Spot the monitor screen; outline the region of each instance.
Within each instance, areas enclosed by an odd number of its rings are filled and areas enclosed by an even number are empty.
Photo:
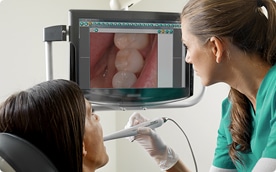
[[[83,91],[86,98],[93,103],[124,107],[140,107],[151,106],[185,99],[193,95],[193,74],[192,65],[185,63],[185,48],[182,44],[181,37],[181,26],[178,13],[153,12],[131,11],[93,10],[69,10],[70,67],[70,80],[77,82]]]

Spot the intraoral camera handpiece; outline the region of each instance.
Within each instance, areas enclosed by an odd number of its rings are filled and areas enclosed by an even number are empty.
[[[134,136],[138,134],[138,128],[143,127],[148,127],[152,129],[154,129],[163,125],[167,120],[167,118],[163,117],[159,118],[156,118],[152,120],[144,122],[129,128],[118,131],[112,134],[108,135],[104,137],[104,141],[106,141],[116,139],[127,137]]]

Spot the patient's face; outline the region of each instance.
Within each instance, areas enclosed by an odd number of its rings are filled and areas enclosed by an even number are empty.
[[[108,161],[108,156],[106,152],[106,149],[103,143],[103,133],[101,125],[99,121],[100,121],[99,116],[97,115],[93,112],[91,104],[86,100],[86,119],[85,123],[84,144],[85,150],[87,153],[83,158],[83,162],[85,166],[95,170],[96,169],[101,167],[107,163]]]

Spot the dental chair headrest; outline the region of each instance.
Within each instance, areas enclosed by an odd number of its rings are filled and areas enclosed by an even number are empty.
[[[56,168],[52,163],[40,150],[30,143],[23,139],[11,134],[7,133],[0,133],[0,171],[7,172],[15,171],[18,172],[57,172]]]

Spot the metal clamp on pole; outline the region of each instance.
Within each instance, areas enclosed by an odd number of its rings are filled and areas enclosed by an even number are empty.
[[[52,42],[55,41],[66,41],[67,30],[65,25],[60,25],[56,26],[53,26],[44,28],[44,37],[43,39],[45,43],[45,50],[46,68],[46,80],[52,80],[53,78],[53,64],[52,47]]]

